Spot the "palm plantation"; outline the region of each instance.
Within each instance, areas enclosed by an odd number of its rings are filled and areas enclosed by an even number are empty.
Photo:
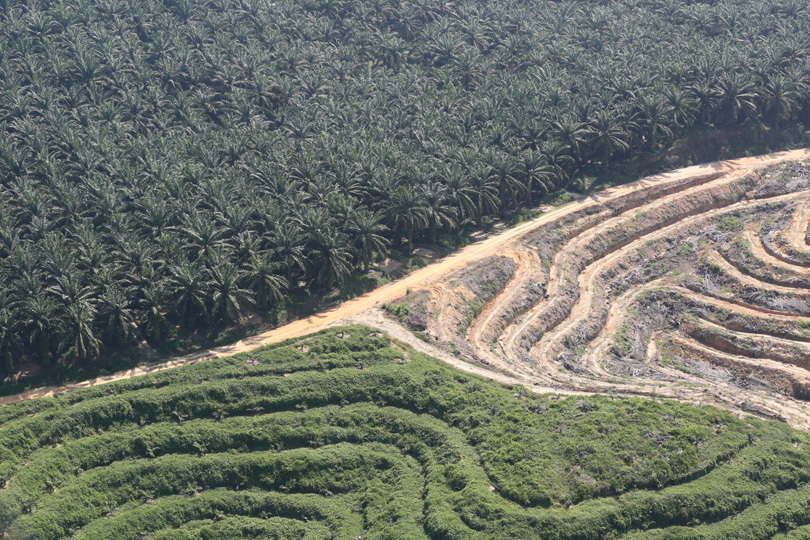
[[[291,295],[322,295],[394,250],[407,256],[418,241],[436,242],[494,216],[505,217],[586,175],[594,176],[633,156],[657,154],[696,128],[735,128],[757,122],[782,129],[810,120],[810,18],[804,5],[793,0],[693,2],[662,0],[499,2],[369,1],[216,0],[196,2],[3,0],[0,5],[0,357],[7,373],[21,360],[89,363],[145,342],[160,347],[180,334],[226,328],[255,313],[268,314],[283,307]]]

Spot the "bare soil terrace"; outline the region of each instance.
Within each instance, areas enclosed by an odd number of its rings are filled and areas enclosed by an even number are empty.
[[[469,328],[445,324],[443,312],[452,312],[469,298],[454,298],[452,287],[442,287],[443,280],[430,286],[423,335],[435,338],[436,345],[462,355],[468,361],[511,376],[544,390],[612,393],[674,399],[719,405],[738,412],[783,420],[806,430],[810,425],[810,284],[806,262],[810,168],[800,162],[807,154],[799,152],[754,162],[742,162],[718,171],[698,170],[628,192],[611,194],[592,205],[585,203],[550,221],[545,222],[501,250],[517,264],[508,285],[488,301]],[[410,304],[419,312],[424,291],[415,292]]]

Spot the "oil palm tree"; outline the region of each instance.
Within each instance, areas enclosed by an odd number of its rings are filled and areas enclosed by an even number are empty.
[[[224,262],[208,268],[206,272],[210,280],[210,286],[212,291],[210,315],[215,320],[224,320],[230,322],[241,320],[247,308],[255,304],[253,292],[241,285],[248,275],[230,263]]]
[[[49,364],[52,358],[55,338],[62,331],[58,326],[56,311],[56,307],[51,298],[45,295],[39,294],[27,297],[21,309],[22,315],[21,324],[26,336],[25,347],[31,359],[38,363]]]
[[[332,228],[316,233],[311,240],[312,248],[311,257],[314,280],[323,288],[329,290],[336,284],[342,283],[351,273],[351,252],[344,237]]]
[[[564,145],[568,147],[570,154],[574,159],[577,165],[581,165],[582,159],[582,151],[587,142],[588,136],[588,131],[587,126],[580,122],[572,115],[565,115],[559,120],[552,122],[550,131],[550,135],[554,138],[558,140]]]
[[[470,172],[470,184],[475,211],[473,215],[478,225],[480,225],[482,217],[496,212],[500,206],[500,202],[497,182],[485,168],[479,168]]]
[[[764,103],[764,112],[771,121],[776,125],[780,125],[791,119],[795,111],[798,109],[801,96],[792,82],[780,74],[772,77],[764,86],[761,92],[761,96]]]
[[[541,152],[532,150],[528,150],[521,153],[521,167],[520,172],[525,186],[524,190],[526,193],[526,204],[531,206],[532,202],[532,194],[535,187],[539,187],[542,195],[550,193],[554,188],[553,178],[557,172],[550,166]]]
[[[182,322],[190,326],[201,323],[203,318],[208,315],[207,302],[210,292],[210,288],[207,277],[199,266],[187,263],[180,265],[174,265],[168,268],[167,286],[172,302],[173,309]]]
[[[295,288],[294,279],[296,272],[304,272],[307,268],[307,261],[304,249],[306,242],[304,234],[300,227],[292,221],[287,221],[282,223],[266,237],[275,259],[280,261],[290,289]]]
[[[392,198],[390,206],[387,211],[387,218],[397,237],[397,243],[401,245],[401,240],[404,236],[407,255],[413,252],[413,236],[429,226],[428,213],[423,199],[417,190],[404,186],[397,189]]]
[[[747,116],[756,112],[756,94],[753,81],[740,73],[725,73],[717,80],[717,119],[720,123],[728,125],[736,123]]]
[[[500,210],[502,217],[514,207],[518,197],[525,188],[525,185],[519,180],[519,170],[517,162],[514,156],[500,152],[495,151],[490,153],[486,158],[489,166],[489,173],[498,185],[498,193],[500,201]]]
[[[19,334],[18,322],[16,318],[12,307],[8,304],[4,306],[0,306],[0,361],[6,373],[11,373],[14,369],[16,359],[20,356],[22,344]]]
[[[454,207],[450,202],[447,188],[443,185],[436,182],[431,182],[424,185],[420,186],[421,194],[420,198],[424,201],[424,209],[428,224],[428,228],[429,239],[431,243],[435,243],[437,230],[441,228],[453,229],[457,224],[458,220],[458,216]]]
[[[95,357],[101,350],[101,341],[98,337],[94,325],[96,314],[96,308],[90,301],[76,299],[68,301],[61,309],[61,324],[64,328],[63,349],[66,355],[71,357],[75,360],[82,361]]]
[[[360,210],[353,216],[348,229],[349,234],[352,240],[352,244],[356,251],[364,273],[369,272],[370,264],[376,254],[385,255],[389,244],[388,239],[383,236],[389,230],[382,222],[382,216],[378,214],[367,211]]]
[[[673,122],[677,126],[688,126],[694,121],[697,108],[697,104],[691,94],[678,86],[665,87],[664,98],[669,108]]]
[[[690,93],[694,96],[699,114],[699,119],[702,124],[709,124],[710,122],[718,100],[718,92],[710,80],[705,79],[701,79],[694,82],[690,87]]]
[[[658,95],[648,95],[642,97],[637,104],[637,113],[640,120],[640,126],[644,133],[647,140],[648,148],[653,152],[657,150],[660,136],[671,137],[670,120],[673,116],[672,112],[664,99]]]
[[[589,143],[600,159],[603,169],[608,169],[612,156],[616,153],[628,150],[630,146],[626,139],[628,135],[616,113],[608,109],[604,109],[597,112],[596,115],[590,123],[589,128],[591,136]]]
[[[130,302],[124,290],[117,285],[112,285],[98,298],[97,318],[103,333],[105,343],[110,344],[117,348],[128,345],[131,341],[135,325],[133,311],[130,306]]]
[[[154,343],[162,341],[165,336],[167,328],[167,323],[164,311],[168,303],[168,296],[165,289],[165,285],[163,280],[151,281],[141,288],[136,288],[136,293],[134,302],[133,302],[139,322],[139,326],[145,334],[147,339]]]
[[[271,251],[254,254],[245,265],[245,279],[256,299],[257,305],[262,308],[267,308],[273,302],[283,300],[287,290],[288,282],[284,277],[278,274],[279,264],[273,260]]]
[[[198,212],[194,212],[185,220],[185,224],[177,227],[177,231],[186,238],[186,247],[192,260],[203,259],[210,257],[213,251],[225,247],[225,240],[227,236],[227,229],[217,224],[215,220],[210,216],[206,216]]]
[[[567,150],[566,146],[559,139],[551,138],[546,140],[540,145],[539,152],[545,162],[545,168],[550,173],[547,179],[550,183],[549,189],[562,188],[570,177],[569,171],[574,163],[574,159]]]

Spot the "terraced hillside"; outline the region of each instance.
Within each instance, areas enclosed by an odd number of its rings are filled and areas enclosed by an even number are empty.
[[[441,280],[390,303],[388,310],[447,350],[538,387],[561,391],[610,392],[674,398],[697,403],[715,403],[740,412],[785,420],[798,427],[810,428],[810,167],[806,162],[789,161],[758,169],[715,170],[656,183],[614,196],[596,197],[566,211],[500,248],[499,254],[480,260]],[[493,277],[493,265],[502,271]]]
[[[540,396],[462,373],[366,327],[344,327],[249,353],[0,408],[0,524],[10,539],[181,539],[282,538],[331,539],[660,538],[801,538],[810,523],[810,436],[776,422],[736,418],[720,409],[633,398]]]

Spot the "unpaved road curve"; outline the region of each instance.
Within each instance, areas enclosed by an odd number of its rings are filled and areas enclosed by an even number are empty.
[[[537,218],[471,245],[458,252],[371,292],[342,304],[333,309],[299,320],[278,328],[237,342],[231,345],[199,352],[158,364],[142,366],[108,376],[69,385],[36,389],[19,394],[0,398],[0,406],[32,398],[49,396],[72,389],[82,388],[112,382],[206,360],[248,351],[270,344],[297,337],[320,330],[360,314],[406,294],[409,289],[416,290],[430,286],[442,278],[484,257],[501,254],[505,247],[530,231],[570,213],[649,186],[720,172],[729,172],[753,169],[785,161],[810,159],[810,148],[693,166],[650,177],[616,188],[597,193],[580,201],[557,208]],[[485,375],[495,379],[494,374],[483,370]]]

